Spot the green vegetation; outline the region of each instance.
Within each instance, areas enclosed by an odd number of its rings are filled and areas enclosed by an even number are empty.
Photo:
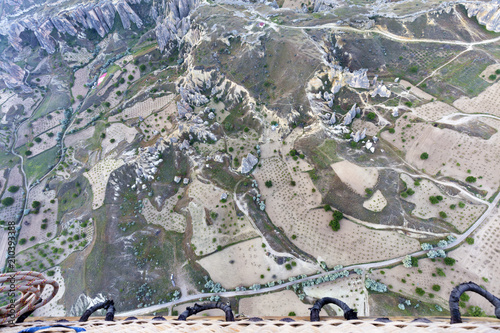
[[[446,277],[446,275],[443,270],[444,269],[438,268],[436,268],[436,271],[437,275],[442,277]]]
[[[460,208],[464,208],[465,207],[465,203],[464,203],[460,201],[458,204]]]
[[[438,201],[437,197],[433,196],[430,196],[429,199],[431,203],[431,204],[435,204],[439,203],[439,199]]]
[[[338,231],[340,228],[340,221],[343,217],[343,213],[337,210],[336,209],[333,213],[333,220],[330,221],[329,225],[332,229],[334,231]]]
[[[288,316],[294,317],[295,315],[296,317],[296,313],[292,311],[293,312],[289,312]]]
[[[425,293],[425,292],[422,288],[418,287],[417,287],[415,291],[419,296],[423,296]]]
[[[440,211],[439,214],[440,217],[443,218],[447,218],[447,214],[443,211]]]
[[[52,166],[56,163],[58,154],[58,148],[55,146],[41,153],[36,156],[25,161],[26,172],[27,176],[30,181],[40,178],[45,175]]]
[[[444,257],[444,263],[449,266],[453,266],[455,264],[456,260],[450,257],[446,257],[445,259]]]
[[[14,199],[11,197],[7,197],[5,198],[1,201],[2,205],[6,206],[10,206],[14,203]]]
[[[273,186],[271,185],[273,185],[271,180],[269,180],[265,182],[265,186],[269,188]]]
[[[486,316],[485,312],[478,306],[470,306],[467,310],[467,316],[476,317],[482,317]]]
[[[474,243],[474,239],[472,237],[468,237],[467,236],[466,241],[469,245],[473,245]]]
[[[370,120],[375,120],[376,118],[376,114],[374,112],[370,112],[367,114],[367,118]]]
[[[432,286],[432,289],[437,292],[440,291],[441,288],[440,285],[436,285],[436,284]]]
[[[19,189],[19,187],[17,186],[10,186],[7,190],[9,191],[7,192],[16,193]]]
[[[466,179],[466,182],[471,183],[473,183],[477,181],[477,178],[472,176],[468,176]]]
[[[395,133],[395,129],[394,128],[390,128],[388,131],[389,133],[394,134]]]
[[[427,152],[425,152],[420,155],[420,159],[424,160],[428,159],[429,156]]]
[[[21,238],[19,241],[19,245],[23,245],[26,244],[27,241],[26,238]]]
[[[489,80],[494,81],[498,78],[497,77],[495,74],[492,74],[488,76]]]

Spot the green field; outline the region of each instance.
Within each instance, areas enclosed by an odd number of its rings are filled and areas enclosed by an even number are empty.
[[[25,169],[27,177],[30,182],[40,178],[46,174],[50,170],[51,166],[55,165],[57,162],[57,153],[59,147],[55,146],[31,158],[25,160]]]

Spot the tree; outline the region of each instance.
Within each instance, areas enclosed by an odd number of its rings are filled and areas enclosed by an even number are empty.
[[[131,81],[134,79],[134,76],[130,74],[129,76],[128,74],[128,80]]]
[[[331,206],[327,204],[325,206],[324,204],[324,209],[327,213],[327,211],[331,211]]]
[[[474,243],[474,239],[472,237],[468,237],[467,236],[466,241],[469,245],[473,245]]]
[[[421,154],[420,157],[423,161],[424,160],[428,159],[429,156],[427,152],[425,152]]]
[[[33,140],[37,143],[39,143],[43,140],[39,137],[37,137]]]
[[[425,293],[425,292],[422,288],[418,287],[417,287],[415,291],[419,296],[423,296]]]
[[[33,201],[32,203],[32,207],[35,209],[39,208],[41,204],[39,201]]]
[[[473,183],[477,181],[476,177],[470,176],[469,175],[466,179],[466,182],[471,183]]]
[[[440,217],[443,218],[447,218],[447,214],[443,211],[440,211],[439,214]]]
[[[439,203],[439,200],[434,196],[430,196],[429,199],[431,203],[431,204],[435,204]]]
[[[444,259],[444,263],[449,266],[453,266],[455,264],[456,260],[450,257],[447,257]]]
[[[437,292],[440,291],[441,287],[438,285],[434,285],[433,284],[432,289]]]
[[[395,129],[394,128],[390,128],[388,131],[390,132],[388,133],[394,134],[395,133]]]
[[[25,153],[26,156],[28,156],[32,155],[32,152],[30,150],[26,150]]]
[[[375,120],[376,118],[376,114],[374,112],[370,112],[367,114],[367,118],[370,120]]]
[[[288,316],[296,316],[296,313],[292,311],[293,312],[289,312]]]
[[[26,238],[22,238],[19,240],[19,244],[21,245],[23,245],[27,242]]]
[[[269,180],[265,182],[265,186],[269,188],[273,186],[271,185],[273,185],[271,180]]]
[[[6,206],[10,206],[14,203],[14,199],[11,197],[7,197],[5,198],[1,201],[2,205]]]
[[[83,96],[81,95],[77,95],[77,99],[80,100],[84,99],[83,98]]]
[[[338,220],[331,220],[329,224],[333,231],[338,231],[340,228],[340,224]]]
[[[7,190],[9,191],[7,192],[16,193],[19,189],[19,187],[17,186],[10,186]]]
[[[497,79],[497,76],[494,74],[492,74],[488,76],[489,80],[493,81]]]
[[[142,72],[146,70],[146,65],[145,64],[141,64],[139,67],[140,71]]]

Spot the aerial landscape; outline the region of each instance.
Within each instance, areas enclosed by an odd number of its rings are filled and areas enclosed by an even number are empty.
[[[361,316],[449,316],[448,298],[453,287],[471,280],[492,294],[500,295],[498,256],[500,225],[500,1],[337,0],[278,0],[268,1],[220,0],[0,0],[0,266],[3,271],[37,271],[59,282],[58,295],[33,314],[37,316],[80,316],[89,306],[111,299],[121,315],[177,315],[200,300],[228,302],[237,316],[307,316],[315,301],[327,296],[342,300]],[[468,317],[494,316],[495,308],[477,294],[465,293],[460,297],[460,312]],[[9,226],[15,226],[15,261],[9,261]],[[343,313],[337,306],[324,306],[322,315],[337,316]],[[0,295],[0,307],[8,303],[7,297]]]

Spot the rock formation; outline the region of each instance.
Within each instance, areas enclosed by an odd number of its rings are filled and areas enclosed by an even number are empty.
[[[496,32],[500,32],[500,0],[485,2],[477,3],[471,3],[465,4],[467,11],[469,17],[475,16],[480,24],[485,25],[488,30]]]
[[[256,157],[250,153],[249,152],[246,158],[245,156],[242,160],[241,173],[245,174],[249,173],[258,162],[258,161],[257,157]]]

